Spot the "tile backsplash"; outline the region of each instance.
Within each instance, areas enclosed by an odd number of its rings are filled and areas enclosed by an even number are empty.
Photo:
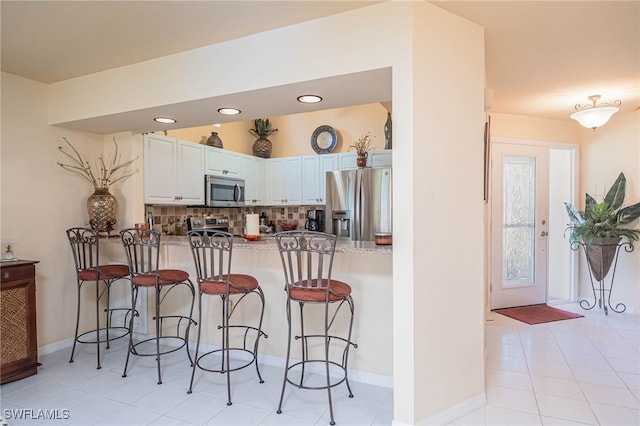
[[[296,224],[298,229],[304,229],[307,209],[322,209],[322,206],[276,206],[233,208],[212,208],[177,206],[163,206],[145,205],[145,218],[150,212],[153,217],[154,229],[170,235],[183,235],[186,231],[186,218],[204,216],[227,216],[229,220],[229,231],[235,234],[243,234],[245,214],[266,212],[267,224],[273,222],[276,232],[281,231],[280,224]]]

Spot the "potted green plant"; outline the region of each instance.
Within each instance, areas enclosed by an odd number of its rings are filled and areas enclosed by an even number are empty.
[[[630,206],[623,207],[626,190],[626,178],[622,172],[618,177],[601,202],[597,202],[595,198],[587,193],[586,195],[584,212],[580,212],[572,204],[564,203],[571,223],[568,228],[570,232],[570,241],[573,246],[581,242],[585,248],[589,265],[595,279],[600,282],[607,274],[615,256],[618,244],[624,237],[632,248],[634,243],[640,236],[640,230],[625,226],[640,217],[640,202]]]
[[[272,143],[267,137],[279,130],[273,128],[268,118],[264,119],[259,118],[254,120],[254,127],[248,131],[259,138],[253,144],[253,154],[258,157],[266,158],[270,158],[272,149]]]

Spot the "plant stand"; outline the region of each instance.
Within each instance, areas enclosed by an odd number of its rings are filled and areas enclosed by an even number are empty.
[[[626,305],[622,303],[617,303],[614,308],[611,304],[611,297],[619,253],[622,247],[628,253],[634,250],[633,245],[629,242],[624,242],[618,243],[615,247],[615,254],[612,263],[613,269],[611,272],[611,277],[608,286],[605,279],[607,277],[603,275],[601,280],[597,280],[594,276],[603,274],[594,274],[591,263],[588,258],[587,253],[587,249],[583,242],[572,242],[571,249],[576,251],[582,246],[588,266],[593,295],[593,303],[591,304],[588,300],[584,299],[579,302],[581,309],[588,310],[595,308],[597,302],[599,308],[604,310],[606,316],[609,309],[617,313],[623,313],[626,309]]]

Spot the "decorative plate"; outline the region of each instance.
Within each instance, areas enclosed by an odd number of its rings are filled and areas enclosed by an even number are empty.
[[[311,145],[315,152],[319,154],[323,154],[330,153],[336,148],[337,142],[337,135],[335,129],[330,126],[326,125],[322,125],[315,129],[311,137]]]

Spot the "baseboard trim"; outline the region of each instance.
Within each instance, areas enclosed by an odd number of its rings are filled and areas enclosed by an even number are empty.
[[[348,370],[350,380],[362,383],[389,388],[393,388],[393,377],[391,376],[352,369]],[[46,355],[64,349],[72,347],[74,338],[69,338],[63,340],[39,347],[38,350],[39,355]],[[258,360],[261,365],[267,365],[279,367],[284,367],[285,362],[285,358],[266,354],[259,354]],[[202,353],[220,348],[219,346],[208,344],[201,344],[199,352]],[[324,369],[319,365],[313,365],[307,370],[313,373],[320,374],[324,374]],[[190,346],[191,350],[195,352],[195,342],[191,341]],[[292,363],[298,361],[292,359]],[[237,355],[242,358],[242,355]]]
[[[486,406],[486,395],[483,391],[483,393],[445,410],[419,422],[416,424],[423,425],[439,425],[448,424],[469,414],[478,409]]]
[[[74,339],[72,338],[65,339],[60,341],[45,345],[38,347],[38,355],[45,355],[53,353],[63,349],[70,348],[72,347]]]

